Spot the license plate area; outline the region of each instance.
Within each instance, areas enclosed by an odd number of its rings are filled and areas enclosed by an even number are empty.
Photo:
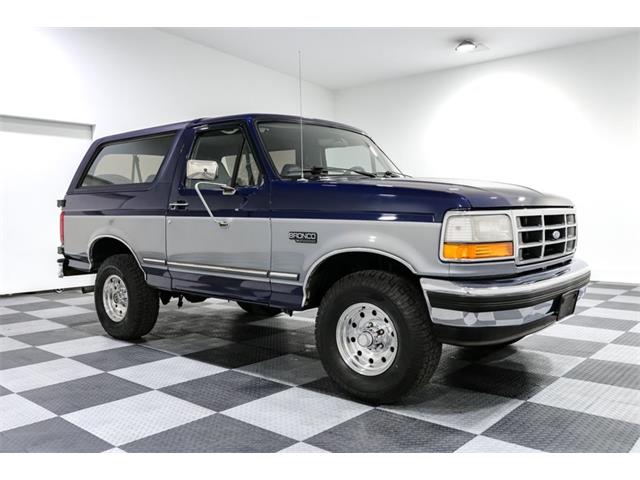
[[[579,290],[563,293],[557,300],[557,320],[560,320],[574,313],[579,295]]]

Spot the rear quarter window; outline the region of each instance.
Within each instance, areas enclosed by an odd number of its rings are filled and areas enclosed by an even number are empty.
[[[80,183],[79,187],[94,187],[116,185],[127,185],[151,183],[155,178],[172,144],[175,133],[170,134],[136,139],[106,145],[102,147],[94,158]]]

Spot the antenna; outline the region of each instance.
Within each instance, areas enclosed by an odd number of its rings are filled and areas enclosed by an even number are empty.
[[[300,158],[301,162],[300,169],[300,179],[297,181],[305,181],[304,174],[304,156],[303,133],[303,128],[302,105],[302,54],[301,50],[298,50],[298,72],[299,94],[299,103],[300,135]]]

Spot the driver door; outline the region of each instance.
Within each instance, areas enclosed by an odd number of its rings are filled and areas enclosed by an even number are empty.
[[[177,291],[197,292],[203,295],[268,303],[271,291],[268,276],[271,258],[271,238],[269,214],[269,187],[260,169],[245,131],[241,125],[212,126],[196,133],[191,151],[186,160],[178,166],[167,213],[166,237],[167,263],[173,289]],[[187,179],[186,164],[189,159],[217,163],[217,173],[212,182],[231,187],[226,189],[204,182],[198,185],[201,197],[195,189],[199,181]],[[205,207],[203,199],[210,211]]]

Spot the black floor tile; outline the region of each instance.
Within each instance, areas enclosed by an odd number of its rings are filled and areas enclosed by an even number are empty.
[[[637,321],[640,321],[640,304],[635,304],[622,302],[608,301],[605,305],[601,305],[607,308],[621,310],[631,311],[637,313]]]
[[[42,310],[56,308],[64,307],[68,307],[67,304],[51,301],[41,301],[43,302],[38,302],[22,304],[18,305],[12,305],[7,308],[21,312],[25,312]]]
[[[266,349],[242,344],[233,343],[231,344],[185,355],[185,357],[228,368],[236,368],[247,365],[274,358],[281,355],[281,353]]]
[[[34,347],[24,348],[0,353],[0,370],[2,370],[19,367],[54,360],[60,358],[60,356],[54,354]]]
[[[458,370],[442,378],[439,383],[449,386],[487,393],[496,395],[524,400],[528,399],[555,381],[558,377],[529,372],[506,369],[485,365],[473,364]]]
[[[594,317],[582,315],[576,315],[563,320],[561,323],[571,325],[582,326],[594,328],[600,328],[613,330],[628,331],[638,324],[635,321],[609,318]]]
[[[92,323],[97,325],[101,327],[98,320],[97,313],[93,312],[88,312],[79,314],[61,317],[54,319],[57,323],[63,324],[69,326],[77,326],[83,324]]]
[[[587,292],[582,298],[592,300],[598,300],[605,301],[610,300],[619,294],[609,294],[591,293]]]
[[[564,375],[564,377],[611,385],[621,387],[636,389],[640,390],[640,365],[636,365],[593,359],[588,359],[583,362]]]
[[[0,396],[2,396],[7,395],[12,393],[12,392],[4,387],[0,386]]]
[[[12,313],[8,314],[0,315],[0,324],[4,325],[7,324],[24,322],[31,321],[39,319],[39,318],[33,315],[26,313],[20,312]],[[11,309],[13,307],[6,307]]]
[[[56,414],[62,415],[146,392],[148,388],[108,374],[104,373],[36,389],[21,393],[22,396]]]
[[[15,336],[13,338],[24,343],[35,346],[43,345],[82,338],[90,336],[88,333],[78,330],[70,328],[60,328],[58,329]]]
[[[542,335],[531,335],[523,339],[518,342],[518,348],[522,348],[532,350],[572,356],[583,357],[588,358],[607,345],[604,343],[595,342]]]
[[[539,404],[525,403],[517,408],[482,434],[486,436],[532,448],[549,452],[628,452],[640,436],[640,426],[620,421]]]
[[[294,444],[295,440],[231,418],[220,414],[213,415],[136,441],[119,447],[128,452],[198,452],[275,452]]]
[[[307,443],[332,452],[382,452],[387,453],[398,452],[452,452],[473,438],[472,434],[412,418],[380,410],[371,410],[337,426],[321,433],[304,441]]]
[[[307,329],[300,329],[301,330],[280,331],[276,334],[262,337],[243,342],[243,343],[273,350],[286,354],[295,354],[313,358],[319,358],[315,343],[315,335],[304,330]]]
[[[640,333],[627,332],[614,340],[612,343],[617,344],[625,345],[629,346],[640,347]]]
[[[155,361],[161,360],[172,357],[173,355],[137,345],[105,350],[76,356],[72,359],[101,370],[109,371]]]
[[[171,386],[162,389],[163,392],[204,407],[219,412],[290,388],[289,386],[233,371],[226,371],[221,373]]]
[[[100,452],[112,448],[112,445],[60,418],[56,417],[48,420],[17,428],[0,433],[0,451],[7,452],[74,452],[78,453],[91,452]]]

